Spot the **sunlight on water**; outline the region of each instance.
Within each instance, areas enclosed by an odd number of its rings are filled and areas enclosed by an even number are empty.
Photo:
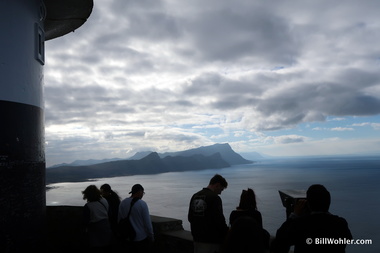
[[[139,175],[126,177],[106,178],[91,182],[69,183],[61,183],[50,185],[56,187],[47,192],[47,205],[70,205],[81,206],[85,204],[81,193],[90,183],[99,186],[107,182],[123,198],[127,197],[133,184],[138,183],[143,185],[146,193],[144,199],[148,204],[151,214],[181,219],[185,229],[189,230],[190,225],[187,220],[188,204],[192,195],[203,187],[207,186],[210,179],[216,173],[223,175],[229,183],[228,187],[222,194],[224,213],[228,223],[230,213],[238,204],[241,191],[249,187],[254,189],[257,197],[258,207],[262,214],[264,226],[271,234],[275,234],[277,228],[281,225],[285,218],[285,210],[280,201],[278,189],[306,189],[312,184],[318,183],[325,185],[332,195],[331,213],[344,217],[348,222],[355,239],[370,239],[374,241],[373,245],[348,246],[347,252],[379,252],[380,232],[380,221],[378,217],[380,210],[380,205],[379,201],[380,189],[378,185],[380,181],[380,159],[376,160],[369,164],[361,160],[333,159],[270,160],[250,165],[242,165],[229,168],[198,171],[176,172],[153,175]]]

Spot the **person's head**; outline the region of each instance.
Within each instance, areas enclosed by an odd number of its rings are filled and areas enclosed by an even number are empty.
[[[136,197],[141,199],[145,193],[144,190],[144,189],[141,184],[134,184],[130,192],[128,193],[134,198]]]
[[[221,194],[222,191],[227,188],[228,184],[225,178],[218,174],[215,174],[210,180],[208,188],[215,192],[215,193],[220,194]]]
[[[99,189],[94,185],[89,185],[83,192],[82,190],[83,198],[83,199],[89,201],[87,202],[99,201],[101,198],[101,193]]]
[[[108,184],[103,184],[100,188],[100,189],[102,196],[107,196],[112,193],[112,190],[110,185]]]
[[[257,208],[256,197],[254,192],[252,189],[248,188],[247,190],[242,190],[241,197],[240,195],[240,200],[239,204],[238,209],[242,209],[246,210],[248,209],[252,209],[256,210]]]
[[[331,201],[331,197],[329,192],[324,186],[319,184],[314,184],[316,185],[311,185],[308,189],[306,195],[308,204],[311,210],[311,211],[322,212],[328,212]]]

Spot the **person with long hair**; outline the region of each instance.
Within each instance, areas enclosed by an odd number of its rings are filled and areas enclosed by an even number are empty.
[[[260,212],[258,211],[257,206],[256,197],[254,191],[250,188],[246,189],[248,190],[243,189],[240,198],[240,200],[239,204],[236,208],[236,209],[231,212],[229,220],[230,221],[230,225],[232,225],[235,220],[240,217],[247,216],[248,216],[252,217],[261,228],[263,228],[262,216]]]
[[[88,240],[88,245],[91,252],[108,252],[111,243],[112,233],[108,217],[108,210],[109,206],[107,201],[102,197],[99,189],[94,185],[90,185],[82,192],[84,201],[85,199],[88,202],[84,205],[83,214],[83,220],[86,227],[87,236]]]
[[[262,230],[255,220],[249,216],[243,216],[235,220],[229,230],[222,248],[220,253],[262,253],[266,252],[265,246],[263,243],[263,235]]]
[[[109,205],[109,210],[108,212],[110,224],[112,229],[115,234],[116,232],[116,228],[118,220],[118,213],[119,207],[121,200],[120,196],[114,191],[112,190],[110,185],[108,184],[103,184],[100,188],[101,193],[102,197],[106,199]]]
[[[269,245],[270,235],[268,231],[263,228],[263,221],[261,213],[258,210],[257,205],[256,196],[254,192],[251,188],[246,189],[248,190],[243,189],[240,198],[239,204],[236,209],[231,212],[229,219],[231,228],[232,228],[235,222],[242,218],[246,218],[248,217],[252,219],[257,225],[260,231],[260,240],[264,248],[269,249]]]

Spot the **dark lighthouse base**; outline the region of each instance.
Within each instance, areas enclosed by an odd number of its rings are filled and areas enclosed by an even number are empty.
[[[30,252],[37,249],[40,252],[44,252],[45,244],[45,215],[46,211],[45,182],[45,171],[43,113],[43,109],[33,106],[19,103],[4,101],[0,101],[0,248],[0,252]]]

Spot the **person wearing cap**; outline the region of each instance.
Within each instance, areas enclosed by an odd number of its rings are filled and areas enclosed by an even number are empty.
[[[128,212],[131,210],[129,219],[136,233],[136,236],[131,246],[135,250],[132,252],[149,252],[150,243],[154,241],[154,236],[152,224],[147,203],[141,199],[145,195],[144,189],[141,184],[135,184],[129,193],[131,196],[126,198],[120,203],[118,215],[118,221],[128,216]],[[134,203],[131,209],[132,202]]]

